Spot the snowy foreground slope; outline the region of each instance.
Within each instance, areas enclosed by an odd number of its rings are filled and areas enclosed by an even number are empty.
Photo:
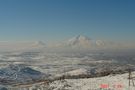
[[[57,80],[52,82],[47,85],[39,83],[32,84],[30,85],[26,85],[26,87],[22,87],[22,89],[20,86],[15,88],[16,87],[10,88],[1,88],[0,86],[0,90],[135,90],[135,86],[132,85],[132,82],[130,88],[129,86],[128,73],[124,74],[111,75],[102,77],[92,78],[76,79],[65,79]],[[135,75],[135,72],[133,72],[132,75]]]
[[[129,86],[128,73],[125,74],[109,75],[110,76],[100,77],[94,78],[78,79],[68,79],[55,81],[51,83],[49,87],[53,90],[135,90],[135,88],[132,84],[132,82],[130,88]],[[134,74],[132,75],[135,75],[135,71]]]

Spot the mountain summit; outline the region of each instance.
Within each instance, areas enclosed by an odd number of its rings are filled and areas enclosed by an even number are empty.
[[[89,38],[85,36],[79,35],[70,39],[66,42],[66,45],[73,47],[84,47],[82,48],[90,47],[91,46],[93,41]]]

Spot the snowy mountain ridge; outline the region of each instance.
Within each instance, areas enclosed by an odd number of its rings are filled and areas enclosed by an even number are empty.
[[[63,41],[58,43],[52,43],[54,44],[47,43],[47,44],[41,41],[27,42],[20,41],[18,42],[0,42],[0,50],[22,50],[37,49],[41,49],[46,48],[53,49],[51,48],[56,49],[56,48],[59,49],[70,49],[68,50],[73,49],[87,49],[85,50],[91,49],[95,49],[93,50],[98,49],[96,50],[101,49],[106,49],[110,48],[108,49],[112,48],[110,49],[114,48],[112,49],[117,48],[118,50],[119,46],[120,46],[124,48],[126,48],[123,46],[127,46],[120,43],[116,43],[108,41],[100,40],[100,39],[98,40],[92,39],[86,36],[80,35],[78,35],[74,37]]]
[[[86,36],[81,35],[77,35],[79,36],[76,36],[67,40],[64,41],[60,43],[54,44],[54,46],[52,47],[62,48],[77,49],[79,48],[82,49],[80,48],[85,49],[96,49],[94,48],[98,49],[96,48],[101,48],[105,46],[105,42],[101,40],[95,40],[90,38]]]

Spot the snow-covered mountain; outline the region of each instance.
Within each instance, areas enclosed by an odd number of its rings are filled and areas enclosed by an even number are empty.
[[[79,35],[79,36],[74,37],[70,39],[66,42],[66,45],[73,47],[90,47],[93,43],[93,42],[90,38],[83,36]]]
[[[86,36],[85,36],[80,35],[76,36],[63,42],[56,45],[57,47],[68,48],[73,48],[71,49],[76,48],[87,48],[85,49],[90,48],[90,49],[102,47],[105,45],[104,41],[100,40],[98,40],[90,39],[90,38]]]

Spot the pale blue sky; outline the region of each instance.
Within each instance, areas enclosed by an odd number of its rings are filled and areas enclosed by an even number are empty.
[[[81,34],[90,37],[90,38],[108,40],[119,42],[135,42],[135,1],[133,0],[0,0],[0,41],[33,41],[37,40],[48,41],[58,41],[62,40]]]

